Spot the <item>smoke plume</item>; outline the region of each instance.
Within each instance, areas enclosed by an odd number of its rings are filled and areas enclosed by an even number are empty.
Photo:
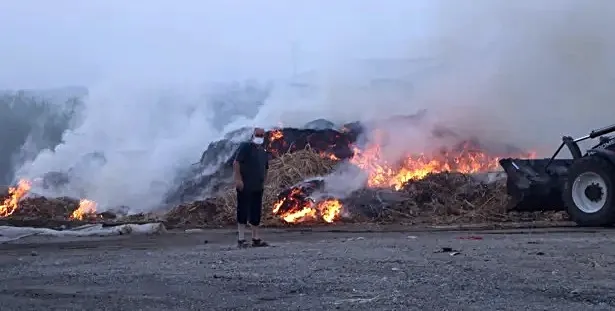
[[[129,205],[135,212],[154,208],[170,185],[177,171],[197,161],[206,145],[229,131],[244,126],[301,125],[320,116],[338,122],[384,118],[426,109],[428,113],[420,126],[390,126],[384,129],[391,138],[386,153],[393,157],[404,152],[423,150],[433,145],[428,133],[434,125],[445,126],[459,134],[549,152],[562,134],[578,135],[612,122],[615,72],[615,36],[611,35],[615,5],[612,1],[554,0],[532,1],[483,0],[379,1],[313,1],[300,3],[228,1],[185,1],[178,5],[168,1],[130,2],[116,0],[94,3],[65,0],[51,4],[7,1],[0,4],[3,43],[12,46],[0,62],[0,86],[8,88],[32,88],[68,84],[87,85],[89,92],[77,127],[64,132],[63,143],[53,150],[44,151],[17,170],[17,177],[36,177],[50,171],[68,171],[86,155],[98,151],[106,157],[104,164],[72,170],[79,178],[78,193],[106,206]],[[250,94],[238,101],[237,95],[219,96],[220,84],[229,89],[229,94]],[[66,18],[66,8],[79,13]],[[245,86],[248,79],[255,87]]]

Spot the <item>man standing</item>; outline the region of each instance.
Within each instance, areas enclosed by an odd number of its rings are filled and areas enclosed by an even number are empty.
[[[242,248],[248,246],[245,237],[245,227],[249,220],[252,231],[252,247],[259,247],[267,246],[269,245],[260,238],[258,228],[261,219],[263,190],[268,168],[268,156],[263,146],[265,131],[261,128],[255,128],[250,142],[246,142],[241,144],[238,150],[233,164],[234,174],[234,178],[237,194],[238,247]]]

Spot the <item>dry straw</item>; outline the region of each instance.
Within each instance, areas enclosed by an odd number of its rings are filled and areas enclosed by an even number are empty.
[[[504,181],[486,184],[475,181],[472,176],[456,173],[440,173],[427,175],[424,179],[408,182],[402,190],[396,191],[389,189],[364,189],[357,191],[343,201],[354,221],[364,221],[384,223],[437,224],[477,223],[513,221],[558,220],[566,219],[565,213],[507,213],[506,209],[508,200]],[[285,189],[308,178],[327,175],[332,172],[337,161],[324,157],[308,147],[304,150],[285,154],[271,161],[263,201],[263,221],[265,225],[283,225],[281,221],[271,213],[278,194]],[[216,197],[178,206],[166,213],[165,222],[172,227],[207,227],[234,224],[236,212],[236,190],[230,185]],[[22,201],[19,209],[14,216],[24,218],[66,219],[77,206],[79,201],[65,198],[57,199],[35,198]],[[134,215],[129,220],[152,219],[151,215]]]
[[[263,199],[264,222],[268,224],[278,224],[281,222],[272,215],[271,211],[279,193],[285,189],[308,178],[319,176],[324,176],[332,172],[337,161],[322,156],[308,146],[303,150],[291,153],[287,153],[271,161],[269,165],[269,169]],[[228,215],[235,215],[236,211],[236,190],[232,187],[230,187],[218,197],[218,201],[221,206],[221,212]]]

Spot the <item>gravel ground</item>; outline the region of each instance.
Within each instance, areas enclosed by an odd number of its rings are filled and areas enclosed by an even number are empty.
[[[0,299],[4,310],[352,310],[615,310],[615,293],[613,231],[584,231],[567,229],[571,232],[536,230],[530,233],[526,231],[444,232],[296,232],[270,231],[265,234],[274,246],[266,248],[235,249],[233,231],[212,230],[195,233],[171,233],[153,237],[125,237],[94,240],[26,240],[0,245]],[[479,235],[479,240],[459,239]],[[442,251],[446,247],[454,249]]]

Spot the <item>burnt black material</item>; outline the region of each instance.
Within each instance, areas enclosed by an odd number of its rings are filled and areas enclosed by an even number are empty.
[[[308,146],[317,151],[333,155],[341,159],[349,158],[353,156],[353,152],[350,145],[356,141],[360,133],[350,131],[346,132],[342,132],[331,129],[320,130],[289,128],[285,128],[278,131],[267,131],[265,138],[265,145],[267,150],[270,155],[270,158],[274,158],[282,154],[302,150]],[[275,135],[281,131],[284,139],[275,139]]]

